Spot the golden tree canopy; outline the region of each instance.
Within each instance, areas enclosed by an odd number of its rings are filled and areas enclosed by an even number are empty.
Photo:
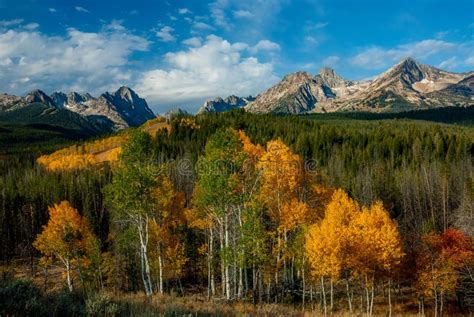
[[[88,222],[80,215],[76,209],[72,207],[68,201],[64,201],[49,208],[49,212],[50,218],[46,226],[43,227],[43,231],[37,237],[33,245],[38,250],[47,258],[53,259],[58,259],[64,262],[89,256],[93,251],[95,243],[95,239],[90,230]]]

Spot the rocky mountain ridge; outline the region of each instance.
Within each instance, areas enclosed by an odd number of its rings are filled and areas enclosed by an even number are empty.
[[[472,84],[474,72],[466,73],[452,73],[427,65],[421,64],[410,58],[406,58],[372,80],[362,81],[353,81],[344,79],[333,70],[329,68],[324,68],[315,76],[305,72],[298,72],[285,76],[279,83],[257,96],[255,100],[244,107],[248,111],[258,113],[277,113],[294,114],[318,112],[353,111],[384,112],[395,112],[420,109],[426,109],[445,106],[467,106],[474,105],[474,90]]]
[[[67,110],[78,114],[95,125],[102,126],[107,126],[112,130],[118,130],[129,127],[138,126],[155,117],[145,100],[141,98],[130,88],[123,86],[113,93],[106,92],[95,98],[88,93],[81,94],[77,92],[56,92],[49,96],[42,91],[37,89],[30,92],[24,97],[20,97],[6,94],[0,95],[0,112],[14,111],[22,108],[34,103],[40,103],[50,107]]]

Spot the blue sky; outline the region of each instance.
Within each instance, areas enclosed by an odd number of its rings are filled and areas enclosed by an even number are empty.
[[[0,0],[0,92],[22,94],[37,87],[48,93],[58,90],[88,91],[96,95],[107,90],[114,90],[121,85],[130,86],[147,99],[154,111],[159,113],[177,106],[194,111],[207,99],[217,96],[257,94],[280,80],[285,74],[301,70],[315,74],[323,66],[330,66],[347,79],[363,79],[373,77],[407,56],[450,71],[462,72],[474,70],[474,0],[440,1],[420,0],[416,1],[284,0],[132,1],[62,0],[50,1]]]

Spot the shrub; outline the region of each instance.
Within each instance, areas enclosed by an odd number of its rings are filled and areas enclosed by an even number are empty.
[[[86,307],[86,311],[88,315],[95,316],[114,316],[118,314],[119,308],[117,304],[112,301],[108,295],[102,292],[98,292],[87,298],[85,303]]]
[[[32,281],[26,280],[17,280],[8,284],[0,289],[0,315],[28,316],[29,315],[41,315],[42,303],[43,296],[39,288],[34,285]]]

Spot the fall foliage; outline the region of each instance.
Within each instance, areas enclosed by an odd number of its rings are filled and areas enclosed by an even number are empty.
[[[64,201],[49,208],[49,212],[50,218],[42,233],[38,235],[33,245],[39,251],[43,254],[42,260],[45,264],[55,261],[59,261],[64,265],[66,272],[68,286],[71,292],[73,288],[73,283],[71,273],[73,269],[77,267],[80,272],[80,268],[86,266],[88,260],[95,248],[96,240],[89,228],[88,222],[80,216],[77,210],[72,207],[69,202]]]
[[[158,119],[119,135],[67,148],[39,158],[32,168],[1,179],[0,196],[4,225],[0,232],[5,247],[4,259],[15,253],[34,263],[41,252],[41,270],[35,269],[36,278],[47,281],[49,272],[59,264],[69,273],[70,287],[82,292],[109,291],[125,294],[145,292],[148,296],[197,295],[220,302],[284,303],[308,313],[376,315],[409,313],[422,315],[428,308],[438,315],[469,311],[473,298],[473,252],[470,219],[472,203],[472,175],[468,160],[471,149],[467,132],[451,133],[444,130],[414,128],[400,123],[407,131],[382,124],[372,124],[369,133],[354,126],[339,126],[302,119],[298,129],[291,128],[294,118],[255,117],[250,114],[231,113],[206,116],[179,116],[167,123]],[[71,235],[47,228],[59,222],[72,224],[81,233]],[[445,164],[447,146],[451,148],[449,157],[461,157],[450,165]],[[66,199],[69,203],[50,206],[49,218],[41,208]],[[57,216],[58,209],[67,215],[75,207],[75,216]],[[401,161],[396,151],[405,153]],[[17,237],[22,244],[12,242]],[[411,151],[421,154],[415,158]]]

